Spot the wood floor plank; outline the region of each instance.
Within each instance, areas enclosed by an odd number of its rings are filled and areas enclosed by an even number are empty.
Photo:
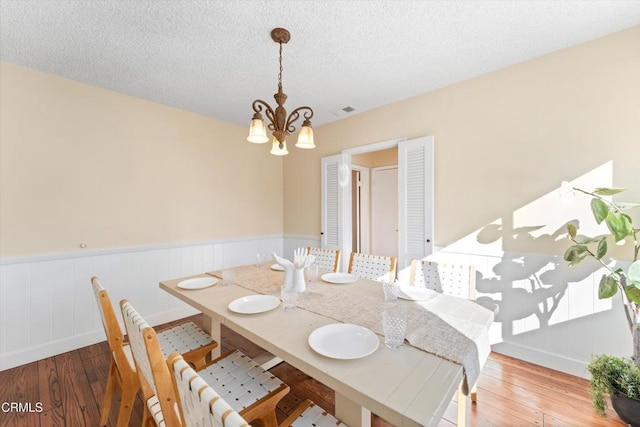
[[[498,421],[494,418],[499,414],[500,418],[509,417],[518,421],[523,425],[542,425],[543,413],[539,408],[521,404],[521,403],[506,399],[498,394],[492,393],[491,390],[479,388],[478,397],[478,403],[471,405],[471,414],[476,416],[478,420],[478,425],[482,425],[479,419]]]
[[[505,383],[522,386],[529,389],[550,390],[555,393],[564,395],[569,398],[581,401],[587,404],[591,405],[591,398],[588,391],[589,382],[583,379],[574,377],[572,382],[568,381],[564,374],[557,371],[550,370],[543,372],[536,370],[524,369],[519,366],[500,365],[497,370],[494,363],[488,363],[483,369],[483,375],[493,377]]]
[[[63,427],[67,426],[65,419],[64,413],[61,407],[58,407],[41,413],[39,416],[39,425],[43,427]]]
[[[102,355],[110,352],[109,347],[106,341],[101,342],[78,349],[79,354],[82,360],[88,359],[97,355]]]
[[[80,426],[96,425],[99,418],[99,411],[83,366],[79,351],[74,351],[55,356],[54,357],[58,374],[65,418],[67,425]]]
[[[111,358],[111,354],[94,354],[94,356],[83,360],[83,366],[87,375],[87,379],[95,402],[98,408],[100,413],[102,413],[102,407],[106,386],[106,382],[110,366]],[[115,425],[117,419],[118,413],[117,409],[119,404],[119,393],[114,393],[109,414],[109,422]]]
[[[567,416],[583,425],[594,422],[598,425],[608,425],[606,424],[600,424],[596,418],[594,421],[594,410],[583,402],[550,393],[541,393],[539,389],[532,389],[522,385],[517,385],[509,383],[504,383],[490,376],[482,376],[478,388],[480,401],[483,390],[490,391],[499,395],[512,402],[532,408],[543,408],[543,412],[558,417]]]
[[[64,426],[64,416],[63,403],[56,365],[53,357],[37,361],[39,381],[39,390],[40,400],[43,406],[43,413],[40,414],[40,425],[45,426],[49,425],[56,426]]]
[[[36,361],[13,369],[0,372],[0,398],[3,405],[9,404],[8,410],[4,408],[0,412],[0,426],[5,427],[36,427],[40,426],[40,416],[36,405],[40,400],[38,370],[38,365]],[[18,408],[14,405],[20,405]]]

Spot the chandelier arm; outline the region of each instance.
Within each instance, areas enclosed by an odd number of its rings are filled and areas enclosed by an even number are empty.
[[[276,130],[274,126],[275,120],[275,115],[274,111],[265,101],[258,99],[253,102],[252,107],[255,113],[261,113],[264,105],[264,112],[270,122],[267,126],[270,131]]]
[[[287,120],[285,129],[290,133],[295,132],[296,128],[293,124],[297,121],[300,115],[298,111],[294,110],[295,111],[292,111]]]
[[[296,128],[293,126],[300,116],[300,112],[306,110],[303,115],[306,120],[310,120],[313,116],[313,111],[309,106],[304,106],[294,109],[290,114],[287,120],[285,128],[289,133],[295,132]]]

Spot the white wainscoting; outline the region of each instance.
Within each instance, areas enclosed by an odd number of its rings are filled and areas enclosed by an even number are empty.
[[[197,274],[208,271],[256,262],[256,253],[283,253],[283,236],[277,235],[183,244],[49,255],[0,259],[0,371],[105,340],[90,282],[91,276],[98,276],[109,293],[114,305],[124,298],[129,299],[151,325],[155,325],[182,318],[197,313],[194,309],[159,289],[158,283],[162,280]]]
[[[569,268],[560,256],[508,252],[498,255],[451,252],[444,249],[428,257],[429,260],[476,266],[477,298],[489,300],[498,304],[499,312],[491,329],[492,350],[504,354],[574,375],[588,378],[586,367],[593,355],[606,353],[621,356],[630,356],[632,352],[632,341],[625,318],[620,297],[602,300],[598,299],[598,284],[604,271],[595,263],[586,262]],[[629,264],[619,262],[616,264],[626,269]]]
[[[196,313],[193,309],[159,289],[158,282],[165,279],[186,276],[212,270],[253,263],[257,252],[268,253],[275,252],[291,258],[296,247],[320,246],[319,236],[277,235],[188,244],[15,258],[0,259],[0,371],[105,340],[90,285],[90,277],[95,275],[101,278],[115,304],[127,297],[153,325],[181,318]],[[597,287],[602,272],[593,264],[568,268],[560,257],[527,253],[477,254],[448,251],[445,247],[428,258],[437,261],[476,265],[478,298],[490,299],[498,304],[500,311],[491,330],[493,350],[534,363],[587,378],[586,365],[594,354],[606,353],[624,356],[631,354],[631,340],[620,305],[620,299],[598,300]]]

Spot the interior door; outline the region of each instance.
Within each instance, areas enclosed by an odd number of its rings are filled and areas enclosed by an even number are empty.
[[[347,259],[351,251],[351,173],[350,165],[351,160],[351,154],[339,154],[321,158],[321,247],[326,248],[339,249],[343,252],[342,260]],[[346,271],[345,262],[341,262],[341,270]]]
[[[372,207],[371,211],[372,247],[372,253],[378,255],[398,257],[398,167],[372,168],[372,192],[371,197]]]
[[[405,269],[410,263],[412,258],[421,259],[433,253],[433,202],[434,168],[433,160],[434,140],[433,136],[429,136],[400,142],[398,146],[398,230],[398,269]]]

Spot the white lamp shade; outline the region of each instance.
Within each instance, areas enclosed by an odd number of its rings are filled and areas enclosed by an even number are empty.
[[[277,139],[274,137],[271,151],[270,152],[271,154],[279,156],[283,156],[288,154],[287,146],[286,145],[286,141],[283,142],[283,147],[281,148],[279,147],[279,143]]]
[[[268,142],[269,138],[267,137],[265,125],[263,120],[259,118],[253,118],[250,125],[249,135],[247,138],[248,142],[259,144]]]
[[[310,126],[302,126],[299,132],[298,139],[295,147],[306,149],[311,149],[315,148],[313,130]]]

